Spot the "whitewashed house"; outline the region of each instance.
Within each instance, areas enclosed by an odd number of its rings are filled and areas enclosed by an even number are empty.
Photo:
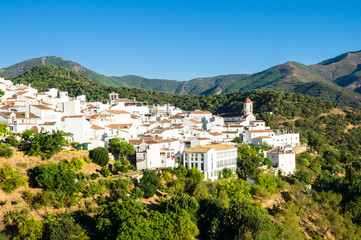
[[[292,174],[295,172],[296,168],[295,158],[295,154],[296,153],[292,152],[292,148],[287,148],[283,149],[273,149],[266,152],[266,155],[278,169],[282,170],[283,173],[287,175]]]

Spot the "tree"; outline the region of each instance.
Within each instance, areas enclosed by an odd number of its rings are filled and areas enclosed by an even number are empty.
[[[153,196],[159,187],[160,185],[160,181],[155,171],[146,170],[143,175],[143,176],[140,180],[139,186],[140,188],[144,193],[144,197],[147,198],[153,197]]]
[[[57,165],[53,163],[44,164],[37,166],[34,170],[34,174],[37,185],[41,188],[51,190],[53,191],[58,189],[64,192],[68,195],[71,195],[76,192],[79,191],[81,186],[80,181],[75,182],[76,174],[71,170],[65,167],[61,167],[61,164]]]
[[[18,227],[18,232],[17,236],[14,237],[14,240],[21,240],[26,239],[31,240],[42,239],[43,233],[43,225],[41,221],[38,221],[33,218],[31,218],[22,223],[19,223]]]
[[[226,167],[221,170],[223,171],[220,171],[218,175],[218,179],[227,178],[231,177],[233,173],[232,169],[226,168]]]
[[[232,141],[232,142],[240,144],[241,142],[242,144],[242,141],[240,137],[235,137]]]
[[[201,182],[205,178],[203,174],[198,168],[194,167],[190,169],[188,169],[186,177],[186,182],[191,185],[193,185]]]
[[[14,150],[11,146],[10,144],[6,143],[0,143],[0,157],[9,158],[11,158],[14,154]]]
[[[4,191],[8,193],[10,193],[21,186],[24,186],[27,182],[27,177],[16,171],[8,165],[4,165],[4,167],[0,169],[0,188]]]
[[[103,147],[99,147],[95,148],[89,152],[89,156],[92,160],[92,161],[100,166],[106,166],[109,162],[109,153],[107,149]]]
[[[8,125],[2,122],[0,122],[0,136],[3,137],[4,135],[8,135],[11,134],[8,128]],[[0,94],[1,96],[1,92],[4,92],[0,90],[1,91]]]
[[[193,197],[190,196],[186,194],[185,194],[181,196],[173,196],[171,199],[167,200],[161,202],[160,207],[160,211],[166,213],[180,213],[182,209],[189,213],[190,216],[193,222],[197,222],[197,216],[199,208],[199,204],[197,200]]]
[[[268,218],[266,210],[245,199],[234,198],[231,202],[230,206],[228,210],[223,210],[218,218],[213,219],[212,225],[210,231],[210,238],[213,239],[226,239],[224,240],[233,239],[283,239],[283,228],[279,224],[274,222]]]
[[[75,223],[74,219],[69,216],[65,216],[59,220],[53,220],[48,224],[47,228],[47,232],[48,234],[47,239],[52,240],[74,240],[76,239],[83,240],[90,239],[86,236],[85,232],[79,224]]]
[[[17,147],[20,143],[20,141],[12,134],[8,136],[5,138],[5,143],[7,143],[14,147]]]
[[[259,153],[260,148],[254,146],[244,145],[240,145],[242,146],[238,146],[237,167],[238,165],[237,173],[240,178],[245,179],[252,176],[256,176],[260,163],[264,160],[263,156]]]
[[[326,146],[325,143],[325,139],[323,138],[324,137],[313,132],[311,132],[309,136],[309,145],[312,150],[317,152],[319,154],[323,154],[323,152]]]
[[[23,141],[22,146],[23,150],[25,150],[27,155],[32,156],[42,156],[42,158],[47,159],[51,158],[54,154],[60,152],[65,145],[66,145],[65,136],[70,135],[59,130],[50,132],[41,131],[40,133],[34,133],[30,130],[23,132],[22,137]]]
[[[114,137],[109,143],[109,152],[111,152],[118,160],[120,155],[125,160],[127,157],[135,154],[134,146],[131,144],[122,140],[122,139],[118,137]]]

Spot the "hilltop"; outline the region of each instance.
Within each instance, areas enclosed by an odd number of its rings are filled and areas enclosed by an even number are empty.
[[[188,94],[197,95],[215,95],[237,91],[247,91],[255,89],[266,89],[307,94],[326,100],[335,101],[342,106],[359,106],[361,102],[361,51],[344,53],[339,56],[321,62],[317,64],[307,65],[292,61],[272,67],[258,73],[250,74],[236,74],[222,75],[213,77],[197,78],[187,81],[181,81],[161,79],[151,79],[133,75],[128,75],[119,77],[115,76],[105,76],[95,72],[75,62],[65,60],[55,56],[36,58],[21,62],[6,68],[0,69],[0,75],[9,78],[15,78],[25,73],[36,66],[43,65],[51,65],[59,67],[63,67],[75,71],[84,76],[98,83],[106,86],[115,87],[144,88],[144,89],[184,95]]]

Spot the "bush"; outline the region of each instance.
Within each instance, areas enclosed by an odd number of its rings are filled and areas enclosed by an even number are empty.
[[[104,176],[105,177],[107,177],[111,175],[111,174],[110,170],[106,167],[102,167],[100,171],[100,174]]]
[[[14,147],[17,147],[20,143],[18,139],[13,135],[10,135],[5,138],[5,143],[9,144]]]
[[[90,178],[92,179],[90,180],[94,180],[99,178],[101,176],[97,173],[92,173]]]
[[[70,169],[74,171],[77,171],[83,169],[85,162],[84,160],[76,157],[72,158],[70,165]]]
[[[4,191],[8,193],[10,193],[16,189],[20,187],[25,185],[27,182],[27,177],[16,171],[9,166],[10,165],[6,165],[2,168],[0,168],[0,188]]]
[[[105,166],[109,163],[109,153],[107,149],[103,147],[97,147],[89,152],[89,156],[92,160],[92,161],[100,166],[104,167]]]
[[[87,163],[91,163],[93,161],[89,158],[91,157],[84,157],[84,161]]]
[[[142,198],[144,196],[144,192],[138,187],[134,187],[131,191],[130,198],[134,199],[135,200],[139,198]]]
[[[0,143],[0,157],[9,158],[11,158],[14,154],[14,150],[11,146],[10,144],[6,143]]]

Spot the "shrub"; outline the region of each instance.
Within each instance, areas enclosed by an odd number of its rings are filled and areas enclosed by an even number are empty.
[[[74,171],[77,171],[83,169],[85,162],[84,160],[76,157],[74,157],[71,161],[70,165],[70,169]]]
[[[5,138],[5,143],[9,144],[14,147],[17,147],[20,143],[18,139],[13,135],[10,135]]]
[[[18,172],[13,169],[8,165],[6,165],[2,168],[0,168],[0,188],[4,191],[8,193],[10,193],[21,186],[24,186],[27,182],[27,177]]]
[[[110,170],[106,167],[102,167],[100,171],[100,174],[104,176],[105,177],[107,177],[111,175],[111,174]]]
[[[88,157],[84,157],[84,161],[87,163],[91,163],[93,161]]]
[[[104,167],[105,166],[109,163],[109,153],[107,149],[103,147],[98,147],[96,148],[95,148],[89,152],[89,156],[92,160],[92,161],[100,166]]]
[[[97,173],[92,173],[91,176],[91,180],[94,180],[99,178],[101,176]]]
[[[130,197],[133,199],[143,198],[142,197],[144,196],[144,192],[138,187],[134,187],[131,191]]]
[[[11,146],[10,144],[4,143],[0,143],[0,157],[9,158],[11,158],[14,154],[14,150]]]

